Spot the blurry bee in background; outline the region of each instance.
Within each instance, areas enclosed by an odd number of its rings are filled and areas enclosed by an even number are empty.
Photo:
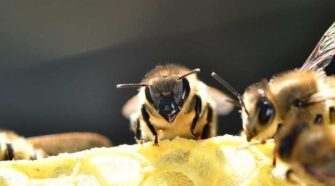
[[[312,125],[307,122],[302,122],[298,119],[281,129],[276,137],[275,142],[275,151],[277,156],[284,162],[288,164],[289,168],[286,174],[287,180],[294,183],[303,183],[307,185],[335,185],[335,125]]]
[[[1,161],[6,160],[19,160],[26,159],[31,160],[40,159],[46,156],[46,155],[43,150],[36,148],[30,143],[22,137],[19,136],[13,132],[9,131],[1,131],[0,134],[0,159]]]
[[[67,152],[69,153],[89,149],[95,147],[107,147],[111,146],[111,142],[106,137],[99,134],[93,133],[82,132],[66,133],[47,135],[27,138],[22,137],[11,131],[0,131],[0,161],[7,160],[34,160],[43,158],[49,156]]]
[[[335,86],[334,77],[326,76],[324,69],[330,62],[335,53],[335,24],[333,24],[322,37],[313,51],[301,68],[280,74],[270,79],[270,81],[264,81],[255,84],[246,89],[245,93],[241,96],[227,83],[214,73],[211,75],[219,81],[231,91],[232,91],[237,98],[236,103],[241,106],[241,113],[243,124],[243,128],[248,140],[257,139],[263,142],[274,136],[279,126],[286,125],[288,120],[292,117],[295,117],[298,113],[304,116],[304,120],[311,121],[315,124],[331,124],[335,123],[335,106],[334,102],[335,94]]]
[[[178,65],[168,64],[169,65],[158,66],[149,72],[145,77],[140,84],[119,84],[116,88],[125,88],[132,87],[139,88],[138,94],[129,100],[122,109],[123,114],[131,120],[131,127],[134,132],[137,142],[153,140],[156,146],[159,139],[172,139],[178,136],[193,139],[205,139],[216,135],[217,127],[217,114],[226,114],[232,110],[233,105],[227,101],[228,97],[216,89],[206,85],[198,79],[195,74],[201,70],[199,69],[190,70],[184,67]]]

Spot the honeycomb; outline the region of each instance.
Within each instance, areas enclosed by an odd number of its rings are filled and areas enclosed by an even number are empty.
[[[107,185],[145,185],[179,186],[226,185],[232,186],[237,185],[249,186],[254,185],[287,185],[285,178],[286,166],[279,164],[275,169],[271,165],[273,143],[268,143],[264,145],[245,147],[247,143],[242,137],[226,135],[205,140],[193,140],[178,138],[171,140],[160,141],[159,147],[154,147],[151,142],[145,143],[141,145],[124,145],[108,148],[96,148],[75,153],[63,154],[39,160],[32,161],[28,160],[8,161],[4,161],[0,163],[0,185],[27,185],[40,186],[49,185],[84,186]]]

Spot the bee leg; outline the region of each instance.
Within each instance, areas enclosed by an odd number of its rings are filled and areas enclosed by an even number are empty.
[[[4,160],[13,160],[14,158],[14,151],[13,147],[10,143],[6,143],[6,150]]]
[[[283,128],[283,124],[281,123],[279,123],[277,127],[276,134],[280,132]]]
[[[35,152],[34,154],[30,155],[30,160],[36,160],[37,158],[37,156]]]
[[[142,144],[144,143],[144,138],[143,140],[140,126],[140,122],[139,118],[137,119],[136,119],[134,123],[134,127],[135,139],[137,143]]]
[[[273,154],[272,157],[273,155],[272,160],[272,167],[275,168],[276,166],[276,160],[277,150],[275,147],[273,150]]]
[[[192,121],[191,130],[191,132],[195,139],[199,139],[200,137],[200,135],[195,133],[194,130],[196,126],[196,124],[197,124],[201,113],[202,107],[202,102],[199,96],[195,95],[197,96],[194,96],[193,98],[195,102],[195,115]]]
[[[294,171],[292,169],[288,169],[285,174],[285,177],[287,181],[293,184],[297,184],[297,182],[296,181],[292,179],[292,174],[294,174]]]
[[[213,116],[213,108],[212,110],[211,106],[208,105],[207,108],[208,109],[207,112],[207,122],[203,128],[202,132],[201,139],[206,139],[210,137],[211,135],[211,128]]]
[[[271,137],[274,138],[275,138],[278,133],[282,130],[283,126],[282,122],[281,124],[280,122],[277,126],[277,128],[273,136]]]
[[[273,153],[272,166],[275,167],[276,167],[276,153],[275,152]]]
[[[155,137],[153,146],[159,146],[158,141],[158,137],[157,132],[153,125],[151,124],[150,120],[150,116],[144,106],[143,105],[141,111],[143,119],[150,130]]]
[[[279,123],[277,127],[276,131],[273,137],[275,138],[278,133],[283,129],[283,124],[281,123]],[[277,152],[275,148],[273,151],[273,153],[272,166],[275,167],[276,167],[276,156]]]
[[[203,128],[202,131],[201,139],[206,139],[210,137],[210,132],[211,128],[210,124],[207,123]]]

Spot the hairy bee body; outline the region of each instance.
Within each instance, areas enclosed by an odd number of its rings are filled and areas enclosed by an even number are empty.
[[[330,116],[334,113],[331,109],[334,105],[334,100],[318,100],[315,97],[315,102],[311,103],[311,98],[321,92],[331,94],[334,87],[330,83],[334,79],[325,75],[324,71],[300,71],[299,69],[287,72],[274,77],[268,82],[260,83],[252,86],[247,89],[244,94],[243,97],[249,115],[242,111],[242,119],[244,123],[243,125],[249,139],[256,137],[261,140],[265,140],[275,134],[279,125],[288,123],[293,118],[297,115],[303,115],[305,120],[310,121],[314,121],[313,124],[334,124],[334,119]],[[263,96],[272,104],[274,112],[272,120],[268,123],[262,125],[261,122],[252,120],[260,120],[257,117],[257,101],[261,100]]]
[[[33,160],[42,158],[46,156],[46,154],[43,150],[36,148],[30,143],[22,137],[19,136],[13,132],[9,131],[1,131],[0,134],[0,161],[5,160],[14,160],[12,159],[19,160],[25,159],[28,160]]]
[[[301,68],[286,72],[273,77],[268,81],[263,81],[248,87],[242,96],[232,87],[226,82],[214,73],[211,75],[220,82],[239,99],[235,101],[241,108],[241,115],[243,123],[243,128],[248,141],[255,139],[265,142],[269,138],[275,137],[275,143],[273,165],[275,165],[277,156],[284,162],[286,162],[290,168],[286,175],[290,181],[293,172],[297,177],[299,183],[307,183],[310,185],[335,185],[335,126],[330,124],[335,124],[335,77],[325,75],[324,68],[330,64],[335,53],[335,22],[328,30],[327,30]]]
[[[155,141],[156,145],[159,139],[172,139],[178,136],[191,139],[202,139],[215,136],[217,128],[217,112],[222,113],[227,113],[232,109],[232,105],[226,101],[227,97],[216,89],[209,87],[202,82],[198,80],[195,74],[190,74],[180,79],[184,74],[188,74],[190,70],[184,67],[176,65],[163,65],[155,68],[146,75],[141,84],[147,85],[140,88],[138,94],[127,102],[123,109],[124,115],[130,118],[131,123],[131,127],[135,134],[135,138],[139,141]],[[222,106],[217,110],[219,103]]]
[[[282,161],[288,164],[289,168],[286,176],[287,176],[288,181],[310,185],[335,185],[335,125],[313,125],[297,120],[285,128],[280,132],[276,138],[275,152]]]
[[[1,130],[0,133],[0,161],[9,160],[34,160],[43,158],[48,156],[55,155],[66,152],[75,152],[96,147],[107,147],[111,146],[111,142],[105,137],[99,134],[93,133],[78,132],[72,133],[67,133],[55,134],[26,138],[22,137],[11,131]]]
[[[289,165],[289,169],[286,176],[288,180],[309,185],[335,185],[335,125],[334,127],[335,119],[335,80],[334,76],[327,76],[323,70],[331,61],[335,53],[335,23],[325,33],[310,56],[301,68],[281,74],[273,78],[268,82],[258,84],[251,87],[244,93],[243,98],[245,105],[242,115],[244,129],[248,140],[255,139],[265,140],[275,134],[275,142],[273,166],[277,157]]]
[[[200,101],[202,105],[198,108],[200,111],[199,118],[196,125],[194,129],[194,134],[199,137],[202,135],[207,138],[216,135],[216,122],[214,121],[208,123],[210,129],[207,134],[202,134],[202,130],[207,122],[208,111],[214,107],[213,102],[208,101],[206,90],[206,85],[199,81],[194,77],[189,77],[190,87],[191,90],[189,94],[190,98],[185,100],[184,106],[181,108],[180,112],[176,117],[173,123],[170,123],[161,117],[154,107],[145,100],[142,102],[151,117],[150,122],[154,125],[160,139],[172,139],[177,136],[187,138],[196,138],[191,132],[192,123],[195,116],[197,114],[195,108],[197,103],[195,102]],[[154,140],[154,137],[146,125],[141,125],[142,137],[147,140]],[[145,89],[140,89],[139,96],[146,99],[145,94]],[[212,114],[211,119],[216,117],[216,112],[210,111]],[[144,118],[140,116],[140,123],[145,123]],[[181,71],[180,74],[185,73],[189,71]],[[139,116],[135,116],[135,118]]]
[[[286,72],[273,77],[268,81],[264,81],[248,87],[242,97],[241,102],[243,103],[242,112],[243,127],[249,142],[252,139],[257,139],[263,141],[274,136],[279,126],[287,125],[290,121],[298,115],[302,116],[307,123],[323,125],[324,124],[335,124],[335,80],[333,76],[327,76],[324,71],[324,68],[329,65],[335,53],[335,23],[324,34],[311,54],[301,68]]]

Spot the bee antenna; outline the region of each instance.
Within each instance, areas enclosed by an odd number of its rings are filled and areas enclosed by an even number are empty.
[[[228,99],[226,99],[226,101],[232,104],[236,107],[240,108],[241,106],[238,100]]]
[[[177,80],[179,80],[190,75],[195,73],[199,73],[200,72],[200,68],[195,68],[197,69],[194,69],[187,73],[183,75],[180,75]]]
[[[250,147],[264,144],[264,142],[260,141],[259,141],[252,143],[248,143],[248,144],[237,148],[236,150],[244,150],[250,148]],[[266,143],[274,143],[274,139],[268,139],[267,138]]]
[[[211,76],[215,79],[220,83],[238,99],[238,103],[240,107],[244,108],[244,109],[248,116],[249,114],[248,110],[247,110],[243,100],[241,94],[238,93],[235,88],[234,88],[228,83],[224,80],[218,75],[214,72],[212,72]]]
[[[228,83],[219,76],[214,72],[211,73],[213,74],[211,74],[214,79],[215,79],[220,83],[228,90],[234,95],[237,97],[239,97],[240,94],[237,92],[235,88],[234,88]]]
[[[151,85],[147,84],[118,84],[117,83],[116,88],[135,88],[144,87],[148,87]]]

